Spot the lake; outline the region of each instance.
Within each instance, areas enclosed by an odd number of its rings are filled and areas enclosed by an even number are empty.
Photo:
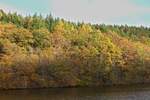
[[[35,89],[17,90],[1,90],[0,93],[0,100],[150,100],[150,85],[135,85],[131,86],[123,86],[105,87],[101,87],[83,88],[59,88],[41,89]]]

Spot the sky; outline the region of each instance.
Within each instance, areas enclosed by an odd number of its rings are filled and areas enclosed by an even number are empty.
[[[150,0],[0,0],[0,9],[2,9],[7,12],[18,12],[19,14],[26,15],[37,13],[41,13],[44,16],[48,14],[52,14],[54,17],[58,17],[63,18],[66,20],[77,22],[84,22],[98,24],[104,23],[107,24],[124,24],[140,26],[140,25],[147,26],[149,27],[150,19]]]

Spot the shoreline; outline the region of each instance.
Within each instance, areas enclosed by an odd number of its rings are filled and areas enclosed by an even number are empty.
[[[39,90],[43,89],[41,90],[46,89],[64,89],[79,88],[107,88],[120,87],[118,88],[123,87],[134,87],[141,86],[142,88],[142,86],[146,87],[150,87],[150,83],[137,83],[133,84],[120,84],[116,85],[118,84],[110,85],[105,85],[95,86],[97,85],[93,86],[95,85],[91,86],[67,86],[61,87],[63,86],[58,87],[60,86],[56,87],[41,87],[33,88],[35,87],[27,88],[11,88],[5,89],[7,88],[1,88],[0,91],[4,91],[7,90],[5,91],[10,90],[33,90],[31,89],[35,90]]]

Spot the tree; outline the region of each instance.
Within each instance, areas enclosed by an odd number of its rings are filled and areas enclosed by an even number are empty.
[[[34,30],[33,33],[33,47],[36,48],[44,48],[52,46],[51,45],[50,32],[49,34],[48,30],[44,29],[40,29],[38,30]]]
[[[32,22],[32,29],[38,29],[45,28],[46,27],[44,19],[43,20],[42,15],[38,16],[37,14],[34,14],[32,18],[33,19]]]
[[[51,33],[54,29],[55,21],[51,15],[48,15],[45,20],[46,26],[47,28]]]

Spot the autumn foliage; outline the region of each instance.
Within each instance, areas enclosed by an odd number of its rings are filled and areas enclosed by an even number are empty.
[[[66,21],[62,19],[55,19],[50,15],[45,18],[37,15],[24,17],[15,13],[13,14],[0,11],[0,89],[21,88],[32,88],[55,87],[84,86],[94,86],[111,85],[126,84],[149,83],[150,81],[150,29],[143,27],[138,27],[103,25],[94,25],[82,23],[74,23]]]

